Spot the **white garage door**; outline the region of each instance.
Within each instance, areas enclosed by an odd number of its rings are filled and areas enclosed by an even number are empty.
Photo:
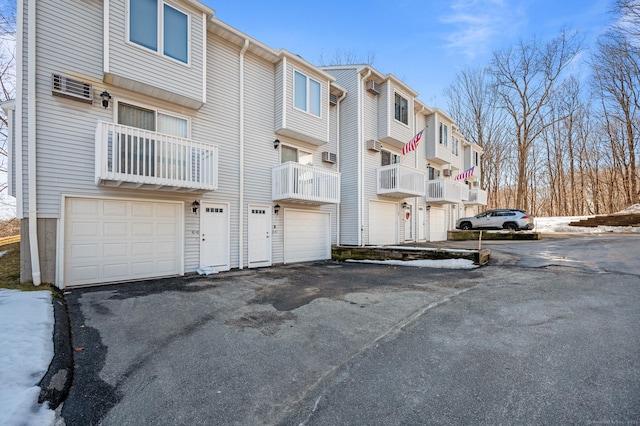
[[[398,223],[397,204],[377,201],[369,201],[369,239],[368,244],[373,245],[395,244],[399,241],[397,235]]]
[[[441,208],[436,208],[432,207],[429,211],[429,228],[430,232],[429,237],[430,241],[447,241],[447,234],[446,219],[445,210]]]
[[[67,198],[65,203],[64,242],[64,284],[68,286],[139,279],[180,274],[182,270],[182,237],[183,203],[77,198]]]
[[[319,212],[301,211],[284,209],[284,259],[285,263],[327,259],[331,259],[331,239],[330,216],[329,212]]]

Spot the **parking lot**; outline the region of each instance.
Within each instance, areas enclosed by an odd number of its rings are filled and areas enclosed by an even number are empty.
[[[552,241],[492,246],[493,260],[488,266],[469,271],[402,267],[326,261],[259,269],[72,290],[66,293],[72,326],[75,368],[73,385],[61,412],[66,424],[235,424],[332,425],[355,424],[579,424],[640,421],[640,311],[640,277],[633,269],[607,270],[586,258],[585,263],[556,261],[547,253],[567,247],[582,247],[583,253],[605,241],[585,236],[586,240],[556,239]],[[627,245],[640,243],[639,238],[606,240],[607,250],[628,251]]]

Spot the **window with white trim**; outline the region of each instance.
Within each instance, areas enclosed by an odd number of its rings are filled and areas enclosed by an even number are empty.
[[[281,163],[290,162],[288,161],[299,163],[299,164],[313,166],[313,154],[309,152],[304,151],[297,148],[285,145],[281,145]]]
[[[381,150],[381,166],[384,166],[392,164],[399,164],[400,162],[400,156],[385,150]]]
[[[452,151],[453,155],[458,156],[459,154],[459,140],[455,137],[452,136]]]
[[[319,117],[321,114],[321,104],[320,100],[321,96],[321,83],[297,71],[294,71],[294,107]]]
[[[168,4],[161,0],[129,0],[129,17],[128,21],[129,41],[163,55],[184,63],[189,64],[189,16],[185,13]]]
[[[166,113],[122,102],[118,102],[118,124],[125,125],[155,132],[183,138],[188,138],[189,132],[189,123],[186,118],[174,116]]]
[[[476,151],[474,151],[474,166],[479,166],[479,153]]]
[[[395,93],[395,119],[405,124],[408,124],[408,100],[400,95],[401,94]]]
[[[441,122],[440,124],[439,122],[439,143],[445,146],[445,147],[448,146],[448,126]]]

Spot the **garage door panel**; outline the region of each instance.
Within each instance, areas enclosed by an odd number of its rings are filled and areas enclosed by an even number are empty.
[[[397,205],[394,203],[375,201],[369,201],[369,244],[393,244],[397,243],[397,230],[398,226]]]
[[[181,226],[182,220],[180,204],[168,202],[153,202],[68,198],[65,205],[65,231],[64,284],[72,286],[86,284],[174,275],[181,273]]]
[[[330,216],[327,212],[285,211],[285,262],[298,262],[316,260],[331,259],[331,239]]]

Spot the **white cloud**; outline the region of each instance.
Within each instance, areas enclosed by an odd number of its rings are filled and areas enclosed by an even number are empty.
[[[489,52],[493,50],[497,43],[502,42],[505,36],[513,34],[523,24],[524,12],[523,6],[503,0],[456,0],[451,3],[448,15],[439,17],[441,22],[452,27],[451,31],[445,36],[446,47],[457,54],[462,54],[471,59]]]

